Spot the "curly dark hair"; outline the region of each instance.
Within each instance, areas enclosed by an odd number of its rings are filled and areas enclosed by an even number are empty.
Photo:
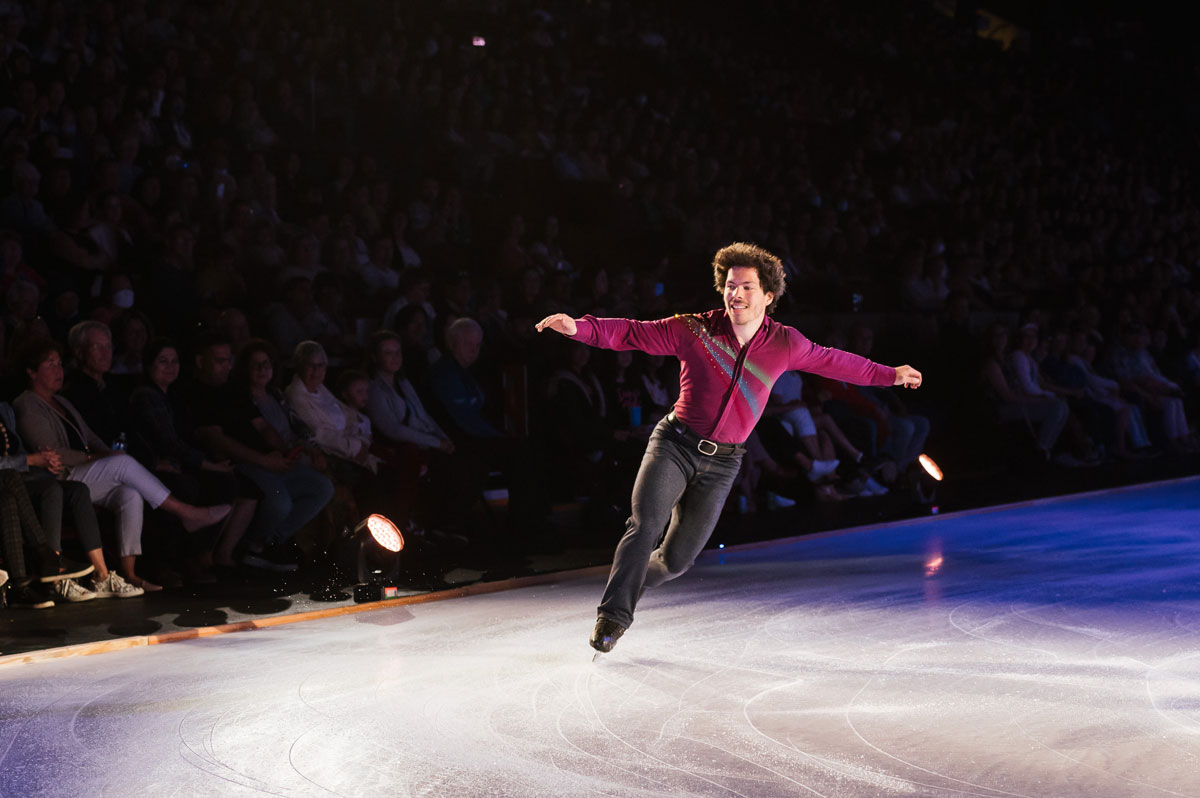
[[[729,272],[732,268],[739,267],[754,268],[757,272],[761,288],[765,292],[775,294],[765,311],[769,314],[774,311],[786,290],[786,276],[780,259],[768,251],[756,245],[742,242],[735,242],[718,250],[713,261],[714,285],[718,293],[723,293]]]

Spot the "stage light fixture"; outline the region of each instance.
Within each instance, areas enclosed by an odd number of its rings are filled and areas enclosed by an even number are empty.
[[[938,508],[935,501],[938,483],[943,481],[944,475],[942,470],[928,454],[922,453],[918,458],[920,469],[910,469],[910,477],[912,488],[912,493],[914,500],[921,504],[930,505],[930,513],[937,514]]]
[[[371,514],[359,523],[351,536],[356,553],[355,560],[355,573],[357,584],[354,589],[354,600],[358,603],[381,600],[396,593],[395,582],[399,574],[400,553],[404,547],[404,539],[400,530],[390,519],[380,514]]]
[[[405,544],[402,532],[388,517],[375,513],[367,516],[352,528],[348,525],[344,527],[332,550],[334,568],[329,584],[311,594],[315,601],[343,601],[352,597],[342,590],[350,581],[353,585],[353,598],[355,602],[376,601],[397,595],[396,583],[400,569],[400,556]]]

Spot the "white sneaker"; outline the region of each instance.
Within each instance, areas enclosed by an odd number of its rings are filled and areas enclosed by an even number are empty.
[[[97,598],[97,593],[86,588],[74,579],[63,579],[51,584],[56,603],[58,600],[74,603],[88,601]]]
[[[889,489],[880,483],[872,477],[866,478],[864,493],[875,496],[888,495]]]
[[[797,501],[768,491],[767,498],[768,508],[772,510],[777,509],[794,507]]]
[[[814,460],[813,465],[807,476],[809,480],[814,482],[827,476],[835,471],[840,464],[840,459],[832,459],[828,460]]]
[[[143,589],[130,584],[115,572],[110,571],[107,577],[102,580],[92,579],[92,587],[97,598],[129,598],[139,596],[144,593]]]

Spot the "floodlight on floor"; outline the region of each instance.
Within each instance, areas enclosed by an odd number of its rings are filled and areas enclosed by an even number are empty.
[[[351,536],[356,553],[355,560],[355,573],[357,584],[354,589],[354,600],[359,603],[380,600],[396,593],[395,583],[399,574],[400,554],[404,547],[404,537],[397,525],[382,514],[371,514],[362,520],[355,528]]]
[[[931,513],[937,514],[939,508],[935,503],[937,488],[938,484],[943,481],[944,475],[942,470],[934,460],[927,453],[922,453],[918,458],[920,469],[911,469],[914,499],[919,503],[929,505]]]
[[[356,602],[375,601],[397,594],[396,582],[400,569],[400,556],[405,544],[404,536],[396,524],[383,514],[369,514],[353,527],[344,526],[331,551],[334,569],[328,585],[313,593],[313,599],[323,601],[343,601],[351,598],[343,589],[352,579],[353,597]]]

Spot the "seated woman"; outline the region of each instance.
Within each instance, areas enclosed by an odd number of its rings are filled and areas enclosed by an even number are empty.
[[[471,527],[471,513],[485,513],[482,503],[482,493],[488,471],[483,464],[456,453],[454,443],[425,407],[404,368],[402,341],[398,334],[389,330],[379,330],[371,336],[368,348],[371,374],[366,412],[370,419],[375,440],[409,451],[410,457],[428,468],[429,490],[422,490],[417,502],[418,517],[428,521],[427,526],[464,531]]]
[[[20,435],[32,449],[55,449],[66,468],[68,478],[82,482],[88,487],[93,502],[112,510],[116,515],[119,538],[120,573],[128,582],[146,590],[161,589],[158,585],[146,581],[135,573],[135,559],[141,552],[143,500],[178,517],[185,529],[190,532],[219,523],[232,510],[228,504],[200,508],[180,501],[155,477],[129,455],[111,451],[87,425],[69,401],[58,395],[63,383],[62,349],[50,338],[28,343],[21,358],[30,386],[14,402]]]
[[[205,453],[188,442],[193,426],[184,406],[180,406],[172,389],[180,374],[180,361],[177,348],[169,338],[157,338],[144,348],[146,382],[131,393],[127,427],[131,434],[131,453],[149,469],[177,496],[190,502],[205,504],[232,504],[233,510],[225,520],[221,532],[222,549],[232,549],[245,533],[254,515],[257,490],[248,484],[240,485],[230,463],[210,460]],[[201,546],[189,553],[188,567],[192,581],[213,582],[210,571],[212,556],[209,546]],[[233,566],[230,558],[220,562],[220,566]]]
[[[1061,399],[1051,396],[1030,396],[1020,392],[1016,385],[1016,378],[1007,367],[1009,345],[1009,330],[1004,324],[997,322],[990,326],[984,343],[985,355],[981,373],[985,392],[992,401],[997,418],[1002,421],[1025,421],[1035,439],[1037,449],[1043,460],[1050,461],[1052,452],[1068,420],[1069,412],[1067,404]]]
[[[130,584],[108,569],[104,558],[100,530],[88,488],[83,483],[62,478],[64,469],[58,454],[52,450],[29,454],[17,432],[17,424],[11,405],[0,402],[0,438],[4,444],[0,456],[0,468],[11,469],[21,474],[23,486],[38,514],[39,523],[47,547],[43,560],[52,560],[62,556],[62,524],[64,512],[69,509],[78,542],[90,565],[82,566],[60,562],[56,573],[62,578],[54,580],[55,599],[70,602],[84,601],[93,598],[126,598],[141,595],[145,591]],[[22,524],[28,545],[36,552],[42,551],[40,543],[29,538],[31,526]],[[78,582],[73,578],[90,572],[93,576],[86,582]],[[41,562],[42,576],[52,575],[53,569]]]
[[[336,459],[331,468],[337,480],[353,484],[357,479],[352,466],[359,466],[373,473],[377,473],[380,459],[370,452],[371,444],[368,421],[365,433],[357,421],[356,414],[333,395],[324,384],[328,362],[325,350],[317,341],[302,341],[295,349],[293,357],[296,373],[284,393],[291,408],[311,432],[314,443],[323,453]]]

